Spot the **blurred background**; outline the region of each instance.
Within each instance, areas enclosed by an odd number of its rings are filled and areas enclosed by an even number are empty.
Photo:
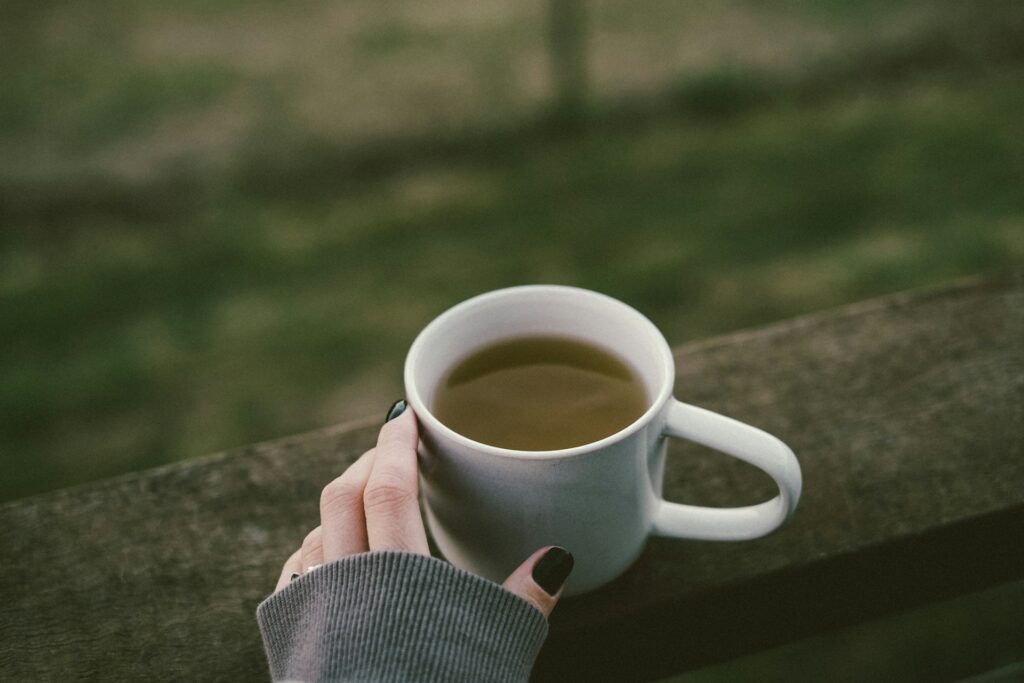
[[[648,313],[673,344],[900,290],[1024,264],[1024,4],[1017,2],[826,1],[522,0],[320,0],[266,1],[6,0],[0,31],[0,501],[379,413],[402,394],[400,364],[415,333],[442,309],[481,291],[523,282],[567,283],[605,291]]]
[[[241,0],[157,2],[150,0],[5,0],[0,18],[0,501],[367,416],[379,416],[401,392],[401,363],[416,332],[441,310],[476,293],[513,284],[544,282],[580,285],[619,297],[649,315],[675,344],[896,291],[1022,266],[1024,256],[1024,3],[1013,0],[945,1],[813,0],[682,2],[671,0],[431,0]]]

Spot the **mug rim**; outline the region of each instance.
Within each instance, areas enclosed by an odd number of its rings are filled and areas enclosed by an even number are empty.
[[[446,438],[474,451],[502,458],[536,460],[559,459],[582,455],[599,450],[629,437],[651,422],[671,397],[675,375],[674,359],[667,341],[656,325],[638,310],[623,301],[597,291],[572,286],[548,284],[530,284],[498,289],[478,294],[447,309],[428,323],[417,335],[407,354],[404,367],[404,381],[408,400],[418,420],[431,431],[442,434]],[[415,365],[430,333],[467,309],[481,304],[486,300],[511,297],[527,293],[541,293],[545,291],[584,296],[610,304],[627,315],[634,316],[642,327],[657,340],[662,364],[660,385],[645,412],[630,424],[620,430],[598,440],[572,447],[547,450],[527,450],[499,447],[471,439],[455,431],[440,421],[427,407],[421,396],[415,380]]]

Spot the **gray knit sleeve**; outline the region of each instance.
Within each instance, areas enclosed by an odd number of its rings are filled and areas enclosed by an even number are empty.
[[[430,557],[400,551],[381,551],[355,555],[323,566],[300,577],[258,605],[257,616],[274,681],[453,681],[526,681],[547,632],[547,621],[540,612],[526,601],[494,583]]]

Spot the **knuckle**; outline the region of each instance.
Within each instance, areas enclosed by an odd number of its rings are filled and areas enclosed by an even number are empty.
[[[322,491],[320,499],[320,509],[322,515],[357,506],[362,493],[357,483],[349,481],[343,477],[339,477],[328,484]]]
[[[400,508],[415,500],[415,491],[411,490],[400,482],[392,478],[386,478],[376,482],[371,482],[364,495],[364,504],[367,511],[388,511]]]
[[[304,539],[302,544],[301,551],[303,554],[307,554],[321,547],[322,543],[322,535],[320,531],[320,527],[317,528],[309,532]]]
[[[295,566],[301,559],[302,549],[301,547],[294,551],[287,559],[282,566],[282,573],[288,573],[294,565]]]

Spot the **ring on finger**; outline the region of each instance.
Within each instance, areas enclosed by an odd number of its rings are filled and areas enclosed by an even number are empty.
[[[301,576],[305,573],[308,573],[321,567],[321,564],[315,564],[310,566],[303,572],[292,572],[290,577],[290,581],[293,581]]]

